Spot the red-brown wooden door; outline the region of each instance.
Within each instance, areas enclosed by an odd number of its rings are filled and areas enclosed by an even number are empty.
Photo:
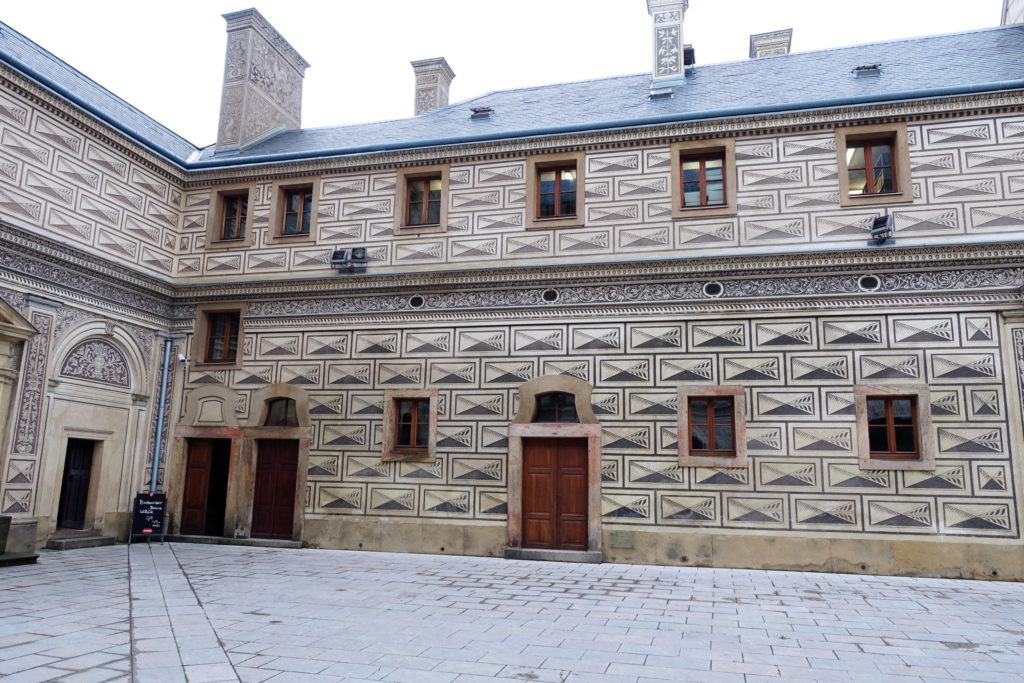
[[[531,438],[524,440],[523,491],[523,547],[532,548],[575,550],[587,550],[587,528],[588,524],[587,505],[587,439]]]
[[[191,439],[188,443],[188,448],[181,518],[180,533],[187,535],[204,535],[206,531],[206,518],[213,445],[213,441],[206,439]]]
[[[292,539],[298,462],[298,440],[259,440],[253,508],[251,536],[259,538]]]

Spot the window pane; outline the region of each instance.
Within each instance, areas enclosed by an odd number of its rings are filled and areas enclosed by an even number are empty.
[[[216,336],[221,337],[226,334],[229,320],[230,320],[229,316],[223,315],[214,315],[210,317],[210,327],[209,332],[210,336]]]
[[[715,399],[713,403],[714,417],[715,424],[731,424],[733,415],[733,404],[731,400],[727,399]]]
[[[415,180],[410,183],[410,202],[419,202],[423,201],[424,189],[424,181],[419,180]]]
[[[412,436],[411,425],[407,424],[399,424],[396,436],[396,446],[409,446],[413,445],[411,441]]]
[[[535,416],[533,422],[556,422],[556,404],[554,394],[544,394],[536,397],[537,405]]]
[[[869,427],[869,447],[871,452],[884,453],[889,451],[889,447],[887,435],[887,428],[882,425],[877,427]]]
[[[412,421],[412,402],[407,400],[402,400],[398,402],[398,415],[399,422],[407,423]]]
[[[864,168],[865,166],[864,146],[854,146],[847,149],[847,168]]]
[[[429,190],[431,199],[440,199],[442,187],[442,180],[439,178],[429,179]]]
[[[416,403],[418,421],[426,423],[429,418],[429,400],[418,400]]]
[[[296,213],[298,212],[300,195],[298,193],[290,192],[286,194],[286,207],[287,212]]]
[[[422,216],[423,202],[410,202],[408,210],[408,216],[407,225],[417,225],[422,223]]]
[[[724,185],[722,181],[716,181],[707,183],[707,204],[724,204]]]
[[[693,206],[700,205],[701,201],[700,192],[700,182],[686,182],[683,187],[683,206]]]
[[[562,192],[574,192],[576,188],[575,170],[573,172],[571,177],[567,177],[566,172],[563,173],[560,185]]]
[[[723,176],[722,158],[710,158],[705,160],[705,177],[710,180],[720,180]]]
[[[555,200],[553,194],[542,194],[540,198],[539,216],[544,217],[555,216]]]
[[[284,230],[284,234],[295,234],[297,230],[297,214],[293,213],[287,213],[285,219]]]
[[[893,183],[892,168],[876,169],[872,181],[872,194],[892,192],[894,187]]]
[[[874,166],[892,166],[891,155],[891,147],[887,144],[876,144],[871,147],[872,153],[872,162]]]
[[[691,423],[698,424],[706,424],[708,421],[707,401],[700,399],[694,399],[690,401],[690,417]]]
[[[413,445],[423,447],[427,446],[428,442],[428,429],[429,425],[424,423],[425,424],[417,424],[416,440]]]
[[[893,422],[897,425],[909,425],[913,424],[913,407],[911,399],[892,399],[893,417]]]
[[[896,442],[894,450],[898,452],[915,452],[916,450],[914,442],[915,438],[914,429],[911,427],[895,427],[895,440]]]
[[[435,224],[440,222],[440,201],[430,201],[428,208],[427,222],[431,224]]]
[[[208,349],[208,358],[211,360],[222,360],[225,356],[225,350],[224,339],[221,337],[210,337]]]
[[[563,394],[562,399],[559,404],[558,422],[570,422],[575,423],[579,422],[578,416],[575,403],[575,396],[571,394]]]
[[[867,399],[867,410],[868,424],[877,424],[884,425],[886,421],[885,401],[880,399]]]
[[[719,425],[714,428],[715,440],[715,450],[733,450],[733,430],[731,426]]]
[[[303,210],[308,213],[311,212],[312,198],[312,191],[307,191],[302,195],[303,199]]]
[[[849,193],[852,195],[859,195],[864,193],[867,180],[865,171],[862,170],[849,171]]]
[[[310,230],[311,213],[307,210],[302,216],[301,226],[300,231],[303,234],[308,234]]]
[[[547,171],[541,171],[539,174],[541,192],[554,192],[556,179],[556,172],[552,170]]]
[[[691,425],[691,449],[696,450],[708,450],[708,431],[706,426],[698,425]]]
[[[576,196],[574,192],[572,193],[563,193],[561,197],[560,211],[560,215],[571,216],[576,214]]]
[[[227,342],[227,352],[224,358],[226,360],[234,360],[236,356],[238,339],[236,334],[232,333]]]
[[[682,165],[683,179],[687,181],[692,180],[699,180],[700,164],[699,160],[692,159],[690,160],[684,160]]]

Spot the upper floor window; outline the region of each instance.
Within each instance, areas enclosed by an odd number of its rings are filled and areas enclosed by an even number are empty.
[[[312,187],[285,189],[283,200],[283,219],[281,227],[281,236],[310,235],[311,218],[313,199]]]
[[[689,423],[690,457],[735,457],[735,435],[734,402],[732,396],[701,396],[688,398]]]
[[[399,450],[426,450],[429,438],[429,410],[430,398],[399,398],[395,399],[394,449]]]
[[[852,143],[847,148],[847,170],[850,195],[883,194],[896,192],[892,139],[888,138],[877,140]]]
[[[536,395],[536,411],[532,421],[536,423],[549,423],[553,422],[578,423],[579,419],[576,408],[575,395],[567,392],[553,392]]]
[[[248,208],[248,191],[242,193],[225,195],[222,199],[222,214],[220,240],[241,240],[245,237]]]
[[[576,216],[577,178],[576,164],[539,169],[537,173],[538,187],[537,194],[538,201],[537,212],[537,218],[567,218]]]
[[[406,211],[406,218],[405,225],[410,226],[419,226],[438,225],[441,220],[442,190],[443,184],[442,178],[439,174],[434,176],[408,179],[407,184]]]
[[[867,421],[870,455],[871,459],[919,459],[918,432],[916,421],[916,396],[868,396],[866,400]]]
[[[684,155],[681,160],[682,172],[682,207],[698,207],[721,206],[725,204],[725,182],[724,170],[725,160],[723,152],[694,155]]]
[[[236,360],[237,352],[240,314],[236,311],[218,311],[206,313],[206,350],[204,358],[204,362],[232,362]]]

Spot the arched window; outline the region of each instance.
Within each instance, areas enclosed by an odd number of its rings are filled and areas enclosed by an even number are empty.
[[[531,422],[538,423],[552,423],[556,422],[569,423],[579,423],[579,418],[577,413],[574,394],[563,392],[553,392],[536,395],[536,411]]]
[[[297,427],[298,421],[295,401],[290,398],[276,398],[267,401],[267,414],[265,422],[265,426],[274,426]]]

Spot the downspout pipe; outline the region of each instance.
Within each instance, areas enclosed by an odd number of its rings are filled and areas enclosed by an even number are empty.
[[[164,342],[163,364],[158,409],[158,413],[151,478],[149,492],[156,493],[158,485],[158,475],[163,446],[163,441],[162,437],[164,428],[169,376],[171,359],[172,340],[168,337]]]

